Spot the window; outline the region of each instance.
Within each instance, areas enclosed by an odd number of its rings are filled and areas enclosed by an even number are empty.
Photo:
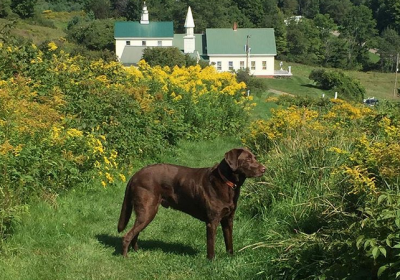
[[[267,70],[267,62],[266,61],[262,61],[262,70]]]
[[[146,46],[146,41],[142,41],[142,46]]]
[[[233,69],[233,61],[229,61],[228,64],[229,62],[228,67],[228,68],[231,72]]]
[[[255,70],[256,68],[256,61],[251,61],[251,70]]]
[[[158,41],[158,46],[162,46],[162,41]]]
[[[240,69],[243,70],[245,69],[244,61],[240,61]]]
[[[222,70],[222,65],[221,61],[217,61],[217,70]]]
[[[126,41],[126,45],[128,46],[132,44],[131,43],[130,41]]]

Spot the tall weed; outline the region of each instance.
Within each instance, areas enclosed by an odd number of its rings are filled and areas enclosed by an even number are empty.
[[[397,276],[399,269],[398,255],[400,224],[396,210],[399,193],[399,167],[400,150],[397,145],[400,141],[398,108],[387,106],[375,109],[345,102],[341,100],[332,100],[325,106],[292,106],[274,110],[271,119],[264,121],[255,121],[243,141],[258,153],[266,163],[267,169],[264,184],[253,185],[245,191],[245,208],[249,213],[257,215],[265,222],[271,224],[271,230],[265,233],[266,241],[254,245],[259,248],[274,248],[278,254],[274,263],[269,264],[271,275],[280,276],[285,275],[284,279],[375,279],[378,275],[383,279],[393,279]]]

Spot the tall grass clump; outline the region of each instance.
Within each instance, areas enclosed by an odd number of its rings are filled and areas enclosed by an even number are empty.
[[[88,186],[106,186],[125,179],[123,170],[139,160],[156,160],[161,151],[176,144],[181,139],[206,139],[240,132],[248,117],[248,111],[252,105],[244,93],[245,84],[237,82],[234,75],[227,73],[217,73],[213,67],[202,68],[198,66],[169,68],[151,67],[143,60],[137,68],[126,68],[116,62],[92,61],[80,56],[72,56],[60,50],[55,43],[50,42],[40,48],[33,44],[17,46],[0,42],[0,250],[2,240],[23,211],[27,210],[26,203],[35,198],[54,197],[62,191],[71,189],[82,183]]]
[[[242,141],[260,155],[267,167],[264,184],[250,185],[245,191],[244,210],[271,225],[270,231],[266,232],[263,240],[253,246],[259,249],[270,250],[275,256],[274,262],[266,264],[268,273],[280,279],[375,279],[379,276],[383,279],[394,279],[400,275],[400,213],[398,209],[400,202],[399,180],[400,176],[400,117],[398,105],[388,104],[375,108],[352,104],[341,100],[331,100],[327,102],[315,102],[298,106],[294,105],[273,110],[272,117],[268,120],[258,120],[252,123],[249,133]]]

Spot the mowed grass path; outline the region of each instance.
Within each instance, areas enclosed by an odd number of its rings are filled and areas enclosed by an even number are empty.
[[[20,226],[16,227],[14,235],[6,241],[5,252],[0,257],[0,279],[154,279],[267,279],[263,272],[263,265],[269,259],[265,251],[248,249],[238,252],[239,249],[262,240],[264,230],[262,225],[238,213],[234,226],[234,245],[236,251],[233,258],[225,253],[222,233],[219,227],[216,248],[216,261],[206,260],[206,229],[203,223],[187,215],[174,210],[160,208],[158,215],[139,237],[139,245],[141,249],[137,252],[130,251],[129,257],[125,259],[121,255],[121,234],[117,233],[117,223],[125,188],[125,183],[117,186],[104,189],[100,186],[94,186],[89,190],[77,189],[59,197],[52,203],[40,202],[30,207],[30,214],[24,217]],[[220,161],[227,150],[241,145],[238,141],[233,139],[218,139],[210,142],[194,143],[182,143],[174,153],[165,153],[163,161],[197,167],[210,166]],[[134,222],[132,218],[128,227]]]

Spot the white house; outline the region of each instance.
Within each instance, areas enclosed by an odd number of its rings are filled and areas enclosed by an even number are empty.
[[[274,76],[274,64],[276,53],[276,49],[274,31],[272,28],[237,28],[235,24],[233,28],[214,28],[206,29],[207,53],[210,63],[216,67],[220,71],[229,71],[241,69],[249,69],[250,74],[257,76]]]
[[[147,47],[177,47],[184,53],[200,59],[208,60],[210,64],[215,66],[218,71],[230,71],[242,69],[249,69],[250,74],[257,76],[267,76],[282,75],[281,71],[277,72],[274,71],[274,63],[276,54],[276,48],[274,30],[271,28],[238,28],[235,23],[232,28],[207,28],[205,34],[195,34],[194,31],[195,24],[190,6],[189,6],[185,22],[186,34],[174,34],[173,27],[173,22],[153,22],[149,20],[149,15],[146,4],[144,5],[140,22],[115,22],[114,36],[116,41],[116,54],[119,60],[124,64],[135,64],[141,59],[143,50]]]

